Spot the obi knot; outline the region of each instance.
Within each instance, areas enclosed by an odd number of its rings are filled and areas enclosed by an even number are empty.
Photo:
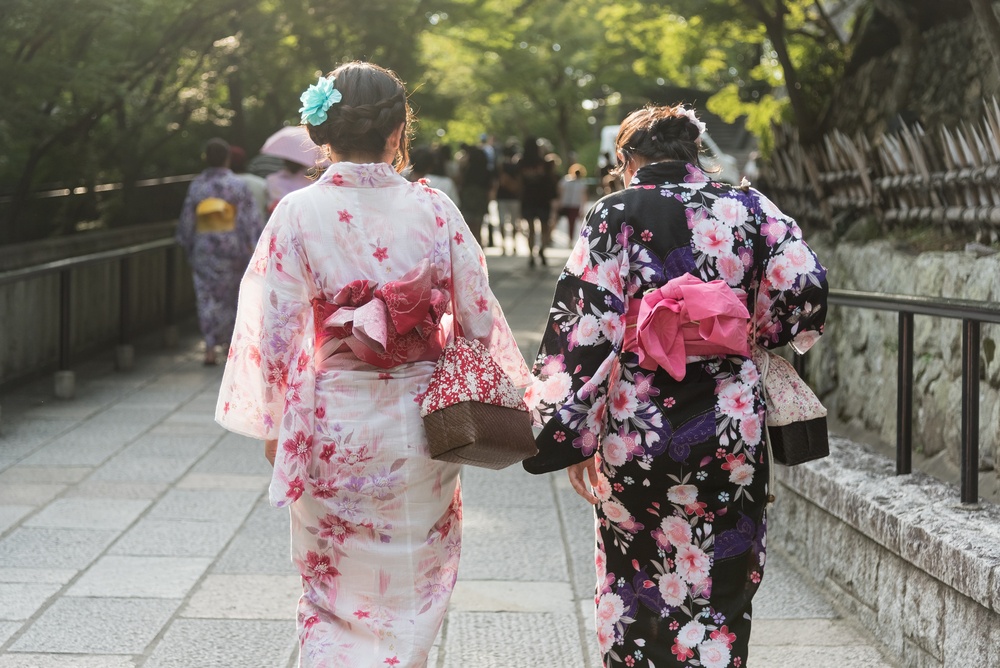
[[[686,373],[687,356],[714,356],[732,354],[746,356],[750,354],[748,335],[749,313],[743,300],[731,287],[721,280],[705,282],[690,274],[684,274],[669,281],[659,288],[646,293],[641,300],[631,300],[626,319],[627,330],[623,349],[638,353],[640,367],[651,371],[661,366],[674,380],[682,380]]]
[[[313,299],[313,306],[317,333],[318,357],[324,359],[346,348],[362,361],[381,368],[389,368],[407,362],[425,359],[435,360],[443,347],[440,322],[448,307],[450,296],[444,285],[442,272],[426,258],[398,280],[387,282],[380,287],[372,280],[356,280],[345,286],[331,300]]]

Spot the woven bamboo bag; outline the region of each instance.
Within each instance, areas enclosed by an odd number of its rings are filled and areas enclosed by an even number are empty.
[[[478,341],[467,339],[459,335],[445,347],[438,361],[421,404],[421,412],[432,459],[495,469],[502,469],[537,454],[529,413],[520,394],[508,376],[493,359],[486,347]]]

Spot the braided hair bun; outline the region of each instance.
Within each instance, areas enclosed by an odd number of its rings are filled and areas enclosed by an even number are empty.
[[[409,132],[412,115],[403,83],[394,72],[367,62],[356,61],[343,64],[328,75],[334,77],[336,90],[341,93],[341,101],[327,109],[327,120],[316,126],[307,123],[305,126],[313,142],[320,146],[329,146],[333,153],[343,156],[363,156],[379,162],[385,153],[389,137],[403,124],[403,130],[399,147],[393,163],[398,172],[403,170],[408,162]]]

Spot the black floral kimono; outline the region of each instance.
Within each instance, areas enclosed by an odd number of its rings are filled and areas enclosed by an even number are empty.
[[[589,213],[584,229],[560,279],[526,399],[545,425],[538,438],[539,454],[524,463],[528,472],[541,473],[564,468],[596,455],[600,475],[597,487],[596,614],[598,641],[606,666],[745,668],[753,598],[764,572],[769,462],[763,437],[765,410],[756,366],[747,355],[682,356],[680,381],[661,367],[642,366],[625,330],[634,326],[635,307],[647,293],[686,273],[706,282],[721,280],[733,290],[756,327],[758,343],[770,349],[789,344],[804,353],[821,334],[826,313],[826,272],[802,238],[800,228],[760,193],[713,182],[696,165],[663,161],[640,169],[628,188],[601,199]]]

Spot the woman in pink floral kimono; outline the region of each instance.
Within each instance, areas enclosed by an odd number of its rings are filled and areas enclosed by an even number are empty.
[[[456,318],[467,337],[481,340],[518,386],[525,386],[529,375],[497,301],[489,287],[483,254],[451,200],[424,184],[407,182],[398,172],[406,163],[410,114],[403,85],[393,73],[368,63],[347,63],[302,94],[302,119],[315,143],[328,148],[333,164],[315,184],[284,197],[270,218],[242,284],[237,325],[219,399],[216,419],[227,429],[265,441],[265,454],[275,463],[269,498],[273,505],[291,507],[292,557],[302,576],[303,592],[297,608],[301,666],[318,667],[423,666],[442,622],[456,578],[461,545],[461,498],[457,465],[430,460],[418,404]]]

